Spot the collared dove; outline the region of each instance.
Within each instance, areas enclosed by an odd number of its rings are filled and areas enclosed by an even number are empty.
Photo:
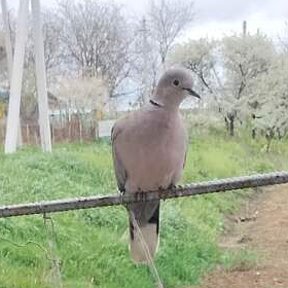
[[[138,111],[131,113],[124,118],[117,121],[112,130],[112,149],[116,178],[119,190],[123,193],[129,193],[142,192],[167,188],[175,185],[180,178],[185,163],[186,147],[186,133],[179,110],[179,106],[189,93],[190,94],[200,99],[198,94],[192,90],[193,86],[193,80],[188,70],[181,68],[171,68],[163,74],[149,103]],[[129,212],[130,234],[130,250],[132,258],[136,263],[146,263],[150,261],[147,258],[147,248],[150,254],[148,257],[154,257],[158,242],[159,226],[159,212],[160,200],[150,202],[131,204],[127,206]],[[143,239],[145,243],[143,246]]]

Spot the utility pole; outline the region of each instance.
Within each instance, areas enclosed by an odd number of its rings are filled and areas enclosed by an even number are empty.
[[[33,29],[34,37],[35,60],[36,78],[36,82],[38,98],[39,116],[39,121],[40,131],[42,150],[45,152],[52,152],[51,141],[51,137],[49,117],[49,112],[47,91],[46,82],[46,73],[44,53],[44,46],[42,32],[42,28],[40,8],[40,0],[32,0]]]
[[[3,23],[5,34],[5,46],[7,62],[8,75],[9,79],[9,87],[11,84],[12,71],[13,59],[12,45],[11,42],[10,31],[8,15],[7,6],[6,0],[1,0],[1,7],[2,11]],[[18,147],[22,147],[22,133],[21,129],[20,116],[19,119],[18,130],[17,139],[17,143]]]
[[[29,0],[21,0],[19,6],[17,26],[16,33],[15,48],[13,64],[10,88],[9,102],[7,123],[5,143],[5,153],[12,153],[16,151],[17,145],[17,134],[19,126],[20,117],[21,87],[22,89],[23,70],[25,51],[25,44],[27,36],[27,27],[29,7]]]
[[[246,37],[247,33],[247,22],[245,19],[243,22],[243,37]]]
[[[29,5],[30,0],[19,0],[19,7],[16,33],[15,48],[11,78],[7,125],[5,143],[5,152],[6,154],[15,152],[17,148],[17,126],[20,120],[20,112],[21,92],[23,76],[23,70],[25,51],[25,45],[27,38],[28,29]],[[51,136],[48,112],[48,104],[46,82],[46,74],[44,56],[44,48],[42,32],[40,6],[40,0],[31,0],[33,21],[34,42],[35,52],[35,63],[37,92],[39,101],[39,119],[41,142],[43,151],[49,152],[52,150],[51,145]],[[5,0],[1,0],[3,10],[3,4]]]

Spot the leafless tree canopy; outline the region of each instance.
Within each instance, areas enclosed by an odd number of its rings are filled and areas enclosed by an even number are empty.
[[[43,11],[43,30],[46,68],[47,72],[48,88],[56,83],[58,79],[66,75],[70,77],[92,77],[101,78],[107,87],[109,97],[125,94],[121,89],[129,77],[140,88],[139,93],[150,95],[157,80],[158,74],[166,59],[167,54],[177,38],[191,23],[193,19],[193,2],[182,0],[176,2],[171,0],[153,0],[144,18],[133,22],[124,12],[123,8],[117,4],[103,1],[87,0],[80,1],[72,0],[58,0],[55,6]],[[33,36],[30,25],[25,61],[24,86],[24,94],[30,94],[29,99],[33,99],[34,91],[28,90],[34,86],[35,77],[34,72],[34,63]],[[11,15],[11,29],[13,44],[16,24],[14,12],[10,11]],[[134,87],[126,89],[133,91]]]
[[[63,1],[59,2],[59,9],[57,13],[58,19],[63,29],[61,35],[62,44],[65,52],[67,63],[72,63],[81,74],[85,76],[101,76],[106,80],[111,96],[115,89],[121,82],[125,78],[128,76],[129,68],[127,64],[129,59],[129,47],[130,41],[126,19],[122,16],[120,7],[115,4],[101,2],[97,1],[86,0],[81,2],[69,1]]]
[[[144,17],[134,24],[134,38],[133,52],[134,56],[131,67],[133,71],[133,80],[136,81],[139,87],[139,98],[140,103],[145,103],[153,91],[155,87],[159,74],[165,66],[166,59],[168,54],[176,40],[191,24],[194,18],[193,8],[194,10],[193,2],[190,0],[187,1],[183,0],[178,1],[168,0],[152,0],[147,12]]]
[[[194,18],[194,6],[192,0],[178,0],[180,1],[164,0],[158,1],[152,0],[149,13],[149,17],[151,28],[151,34],[157,43],[159,51],[161,58],[161,63],[164,64],[166,59],[167,54],[171,46],[174,42],[177,37],[190,25]]]

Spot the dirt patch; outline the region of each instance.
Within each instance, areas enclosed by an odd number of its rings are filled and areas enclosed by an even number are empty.
[[[257,198],[247,202],[246,206],[239,214],[234,216],[229,219],[228,232],[221,240],[220,245],[227,249],[250,249],[256,252],[260,257],[258,263],[250,267],[237,267],[228,271],[222,268],[218,268],[203,279],[203,284],[197,288],[277,288],[281,287],[288,288],[288,185],[280,185],[265,189]]]

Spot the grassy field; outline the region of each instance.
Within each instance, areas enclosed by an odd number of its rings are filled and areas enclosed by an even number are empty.
[[[153,280],[146,266],[136,266],[130,261],[127,243],[127,213],[123,207],[106,208],[50,215],[51,219],[44,220],[42,216],[32,216],[7,219],[0,219],[0,288],[28,288],[65,287],[77,288],[84,287],[121,288],[132,287],[153,288]],[[5,156],[0,151],[0,205],[60,198],[112,193],[116,188],[109,143],[95,143],[84,145],[66,145],[55,147],[53,154],[44,154],[34,149],[26,149],[14,155]],[[217,246],[217,239],[223,228],[223,215],[233,212],[249,192],[243,191],[235,193],[229,193],[166,201],[162,204],[161,239],[160,248],[155,262],[166,288],[182,287],[197,283],[201,275],[219,263],[229,266],[243,256],[236,257],[222,252]],[[288,144],[284,142],[274,143],[269,154],[262,152],[263,143],[217,136],[194,136],[190,145],[183,180],[184,184],[193,181],[284,169],[288,166]]]

